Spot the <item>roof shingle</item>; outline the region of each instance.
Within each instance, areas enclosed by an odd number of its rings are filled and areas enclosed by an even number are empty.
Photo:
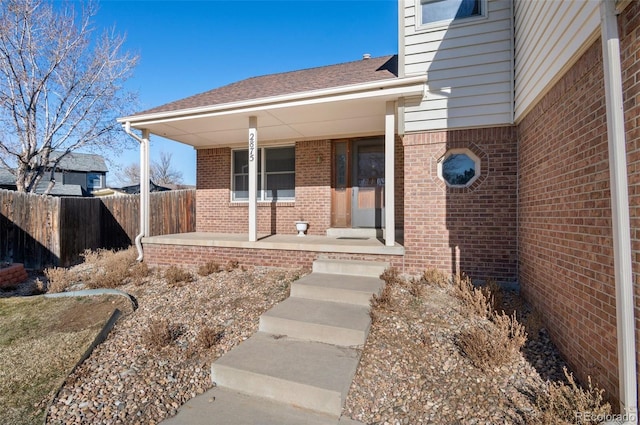
[[[181,110],[277,96],[331,88],[397,78],[397,54],[332,65],[249,78],[215,89],[156,107],[136,114],[140,115]]]

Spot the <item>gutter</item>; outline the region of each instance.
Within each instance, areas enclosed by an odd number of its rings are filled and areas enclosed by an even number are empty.
[[[139,142],[140,146],[140,232],[135,239],[135,243],[138,253],[137,261],[142,262],[144,255],[141,239],[149,235],[149,130],[143,129],[141,138],[131,131],[131,124],[128,120],[124,126],[125,132],[134,139]]]
[[[618,368],[621,420],[616,423],[637,425],[637,381],[635,341],[634,294],[632,272],[632,261],[628,190],[626,144],[624,124],[623,93],[620,53],[620,44],[618,32],[615,0],[601,0],[600,5],[602,49],[604,73],[610,177],[612,214],[612,224],[614,259],[616,299]]]

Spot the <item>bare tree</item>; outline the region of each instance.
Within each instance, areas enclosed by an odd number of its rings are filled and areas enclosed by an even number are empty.
[[[98,36],[91,25],[97,10],[94,3],[63,2],[54,4],[45,0],[1,0],[0,5],[0,165],[12,169],[16,176],[16,184],[19,191],[34,192],[45,171],[52,169],[69,153],[81,147],[90,147],[104,151],[115,152],[129,139],[122,136],[121,128],[114,119],[132,110],[135,95],[123,90],[123,84],[131,75],[138,57],[122,51],[124,38],[110,31]],[[73,5],[80,5],[82,9],[78,17],[75,13]],[[46,194],[53,188],[53,180],[48,186]],[[60,151],[61,155],[50,156],[53,151]]]
[[[153,162],[150,172],[152,181],[157,184],[161,185],[174,184],[182,184],[182,173],[171,166],[172,158],[172,153],[160,152],[160,161]]]
[[[150,178],[153,183],[161,185],[181,185],[183,177],[182,172],[176,169],[172,165],[172,153],[161,152],[159,161],[153,161],[150,166]],[[139,164],[129,164],[121,171],[120,180],[126,184],[138,184],[140,180],[139,168]]]

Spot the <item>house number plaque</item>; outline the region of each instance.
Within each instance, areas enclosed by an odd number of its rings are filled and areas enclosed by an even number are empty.
[[[256,137],[255,132],[251,131],[249,134],[249,162],[253,162],[255,158],[255,141]]]

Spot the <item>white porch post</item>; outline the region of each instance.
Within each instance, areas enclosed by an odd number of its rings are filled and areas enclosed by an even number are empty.
[[[249,211],[248,215],[249,223],[249,241],[253,242],[257,241],[257,181],[258,151],[257,117],[251,116],[249,120],[248,149],[249,177],[249,183],[248,187],[249,193]]]
[[[142,134],[143,143],[141,146],[141,166],[142,168],[140,176],[140,207],[143,212],[143,225],[142,230],[145,237],[150,237],[150,154],[150,137],[148,129],[143,129]]]
[[[385,246],[395,246],[395,151],[395,101],[386,101],[385,129],[385,224]]]

